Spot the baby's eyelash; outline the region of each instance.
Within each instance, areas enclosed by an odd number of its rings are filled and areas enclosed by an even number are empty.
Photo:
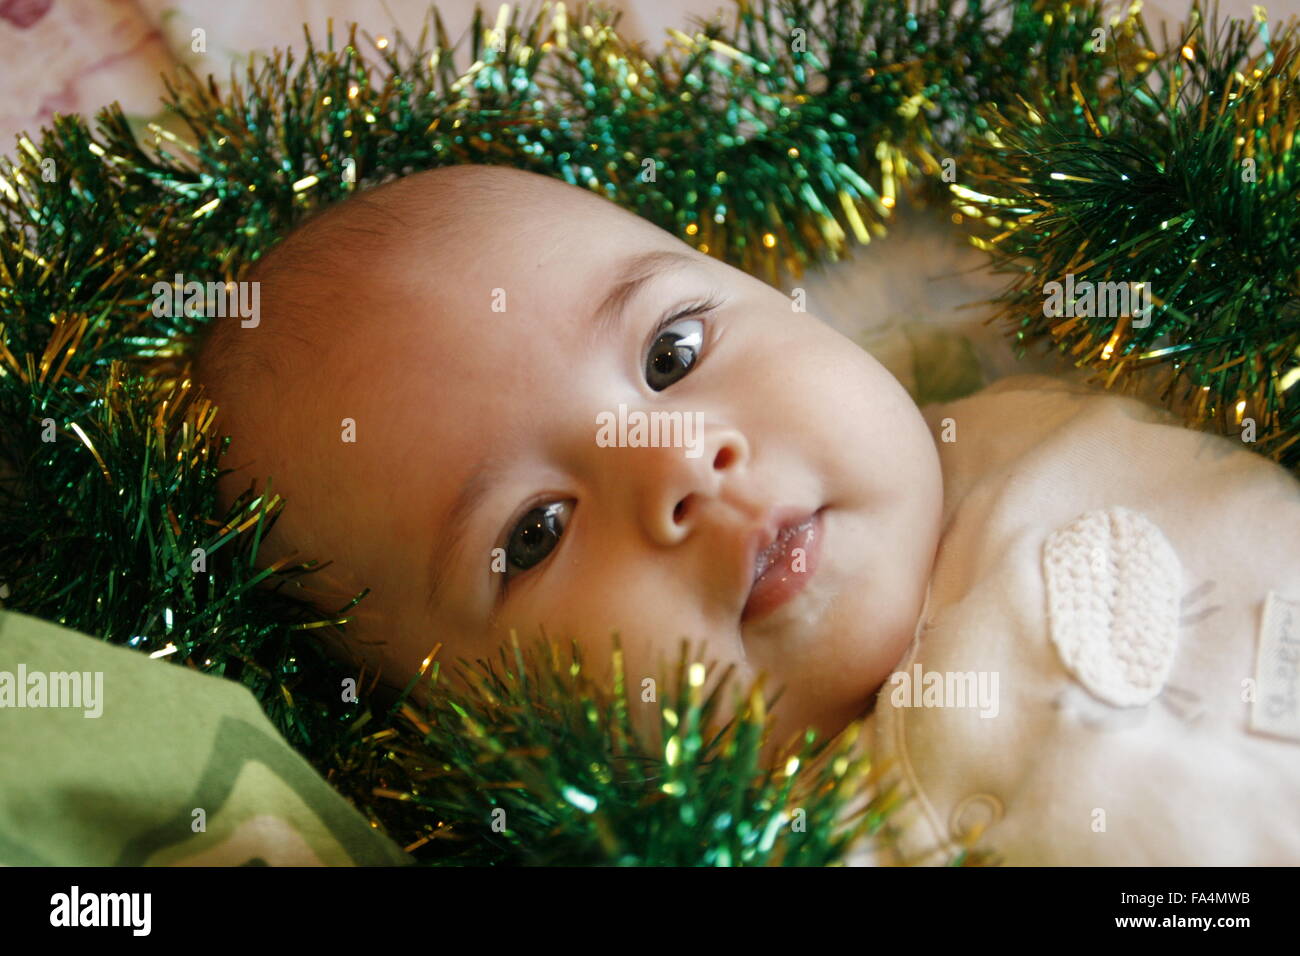
[[[711,295],[706,298],[686,306],[662,319],[649,337],[650,342],[655,341],[669,326],[683,318],[701,314],[717,308],[722,304],[722,300],[715,295]]]

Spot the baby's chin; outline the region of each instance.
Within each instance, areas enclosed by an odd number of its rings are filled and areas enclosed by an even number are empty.
[[[811,704],[822,709],[821,727],[827,733],[837,733],[849,723],[870,714],[881,690],[888,686],[891,675],[896,672],[908,654],[924,609],[924,589],[914,608],[900,613],[890,627],[873,630],[858,639],[858,653],[844,669],[845,675],[852,674],[839,684],[840,693],[833,699],[828,700],[826,695],[812,694]]]

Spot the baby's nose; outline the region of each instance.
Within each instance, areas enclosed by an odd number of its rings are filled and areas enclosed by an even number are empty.
[[[633,501],[645,531],[657,543],[668,545],[680,542],[689,534],[701,501],[726,494],[735,474],[743,470],[749,455],[748,443],[739,431],[727,428],[707,429],[702,422],[696,425],[659,422],[659,430],[652,430],[650,422],[629,417],[620,450],[626,450],[618,469],[618,481],[634,490]]]

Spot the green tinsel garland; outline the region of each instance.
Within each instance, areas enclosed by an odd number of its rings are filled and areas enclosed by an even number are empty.
[[[1140,19],[1112,38],[1104,58],[1111,60],[1114,82],[1061,95],[1031,91],[1002,107],[986,106],[991,132],[977,140],[954,192],[964,211],[983,220],[975,241],[993,255],[997,268],[1018,277],[1000,299],[1020,347],[1046,340],[1104,383],[1155,392],[1189,419],[1238,436],[1300,475],[1300,27],[1289,21],[1272,39],[1262,14],[1254,22],[1206,20],[1194,5],[1191,20],[1157,57]],[[1045,317],[1044,282],[1069,275],[1081,283],[1147,282],[1153,304],[1150,316],[1133,320],[1113,316]]]
[[[759,764],[768,708],[758,685],[733,709],[722,699],[725,685],[703,697],[707,669],[683,647],[669,695],[658,703],[663,748],[649,748],[633,727],[620,654],[612,688],[602,687],[585,673],[576,645],[563,655],[553,642],[525,652],[517,642],[500,652],[500,667],[464,669],[473,689],[458,695],[439,693],[426,709],[404,705],[394,720],[340,756],[331,781],[413,852],[433,851],[437,863],[557,865],[825,865],[839,861],[861,836],[884,839],[887,816],[902,798],[895,785],[886,786],[868,756],[855,753],[856,724],[828,745],[809,734],[770,770]],[[721,731],[709,732],[716,715],[736,713]]]
[[[116,106],[99,112],[94,134],[80,117],[58,118],[38,144],[22,137],[16,158],[0,165],[0,424],[0,559],[12,607],[248,685],[284,734],[372,819],[423,858],[459,863],[826,863],[840,859],[852,836],[879,831],[898,794],[874,793],[851,831],[835,826],[873,770],[839,744],[804,742],[778,772],[760,770],[757,757],[767,718],[757,689],[744,696],[727,731],[714,740],[701,730],[726,705],[699,699],[700,671],[686,656],[663,709],[664,746],[650,749],[628,726],[622,688],[599,688],[557,651],[503,654],[500,668],[478,664],[474,692],[437,694],[428,712],[340,700],[340,679],[358,674],[326,657],[314,637],[345,619],[347,608],[316,608],[309,595],[311,565],[257,569],[258,543],[284,506],[271,487],[216,515],[215,479],[222,451],[207,404],[184,377],[203,318],[152,315],[150,288],[178,273],[233,279],[308,211],[399,174],[459,162],[513,164],[594,189],[703,249],[765,278],[838,257],[849,240],[870,241],[906,193],[934,193],[943,159],[955,157],[971,205],[967,172],[993,171],[995,162],[1032,164],[1044,145],[1004,118],[1024,89],[1050,103],[1122,104],[1113,80],[1138,64],[1171,64],[1181,54],[1149,50],[1139,16],[1123,19],[1111,39],[1123,56],[1099,57],[1088,45],[1104,22],[1099,5],[1030,0],[960,4],[947,0],[787,0],[738,4],[734,25],[706,24],[649,59],[619,38],[609,12],[587,6],[562,18],[552,6],[486,28],[478,12],[462,61],[435,11],[417,43],[397,36],[365,55],[354,27],[345,42],[256,62],[224,91],[185,72],[170,83],[168,107],[186,137],[157,126],[142,145]],[[1048,229],[1014,249],[1056,266],[1078,236]],[[1277,102],[1248,82],[1240,93],[1277,121]],[[1087,198],[1109,210],[1124,192],[1113,183]],[[996,201],[996,181],[981,196],[1006,220],[1010,204]],[[1271,225],[1294,228],[1295,202]],[[1077,129],[1081,114],[1062,106],[1064,127]],[[1189,121],[1186,111],[1169,113],[1170,127]],[[1059,195],[1039,191],[1039,209]],[[1150,122],[1133,135],[1159,135]]]

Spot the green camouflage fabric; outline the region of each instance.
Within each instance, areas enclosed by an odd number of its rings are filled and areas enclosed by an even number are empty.
[[[399,865],[412,861],[396,844],[378,832],[276,733],[249,691],[233,682],[170,664],[20,613],[0,610],[0,865]]]

